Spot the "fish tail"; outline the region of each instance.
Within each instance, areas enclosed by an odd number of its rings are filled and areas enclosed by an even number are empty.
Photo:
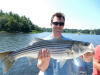
[[[6,52],[0,53],[0,59],[2,64],[3,70],[3,74],[7,74],[6,73],[12,65],[14,62],[15,61],[11,61],[9,56],[8,55],[9,52],[13,52],[12,51],[8,51]]]

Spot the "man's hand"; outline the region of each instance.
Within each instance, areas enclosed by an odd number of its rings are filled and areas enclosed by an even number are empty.
[[[91,58],[93,57],[93,53],[89,52],[87,52],[87,53],[79,57],[86,62],[91,62]]]
[[[46,49],[41,49],[43,50],[39,52],[38,56],[38,60],[37,67],[41,70],[39,71],[43,71],[43,72],[48,68],[50,59],[50,54],[48,50]]]

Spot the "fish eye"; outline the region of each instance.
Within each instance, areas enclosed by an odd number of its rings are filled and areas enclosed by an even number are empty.
[[[86,42],[85,44],[84,42],[84,46],[86,46],[90,44],[91,43]]]

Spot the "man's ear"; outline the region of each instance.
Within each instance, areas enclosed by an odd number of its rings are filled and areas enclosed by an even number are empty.
[[[52,23],[50,23],[50,26],[52,26]]]

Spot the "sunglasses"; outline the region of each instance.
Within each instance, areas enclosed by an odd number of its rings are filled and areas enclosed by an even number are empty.
[[[53,22],[51,23],[55,26],[58,26],[59,23],[59,26],[64,26],[64,22]]]

